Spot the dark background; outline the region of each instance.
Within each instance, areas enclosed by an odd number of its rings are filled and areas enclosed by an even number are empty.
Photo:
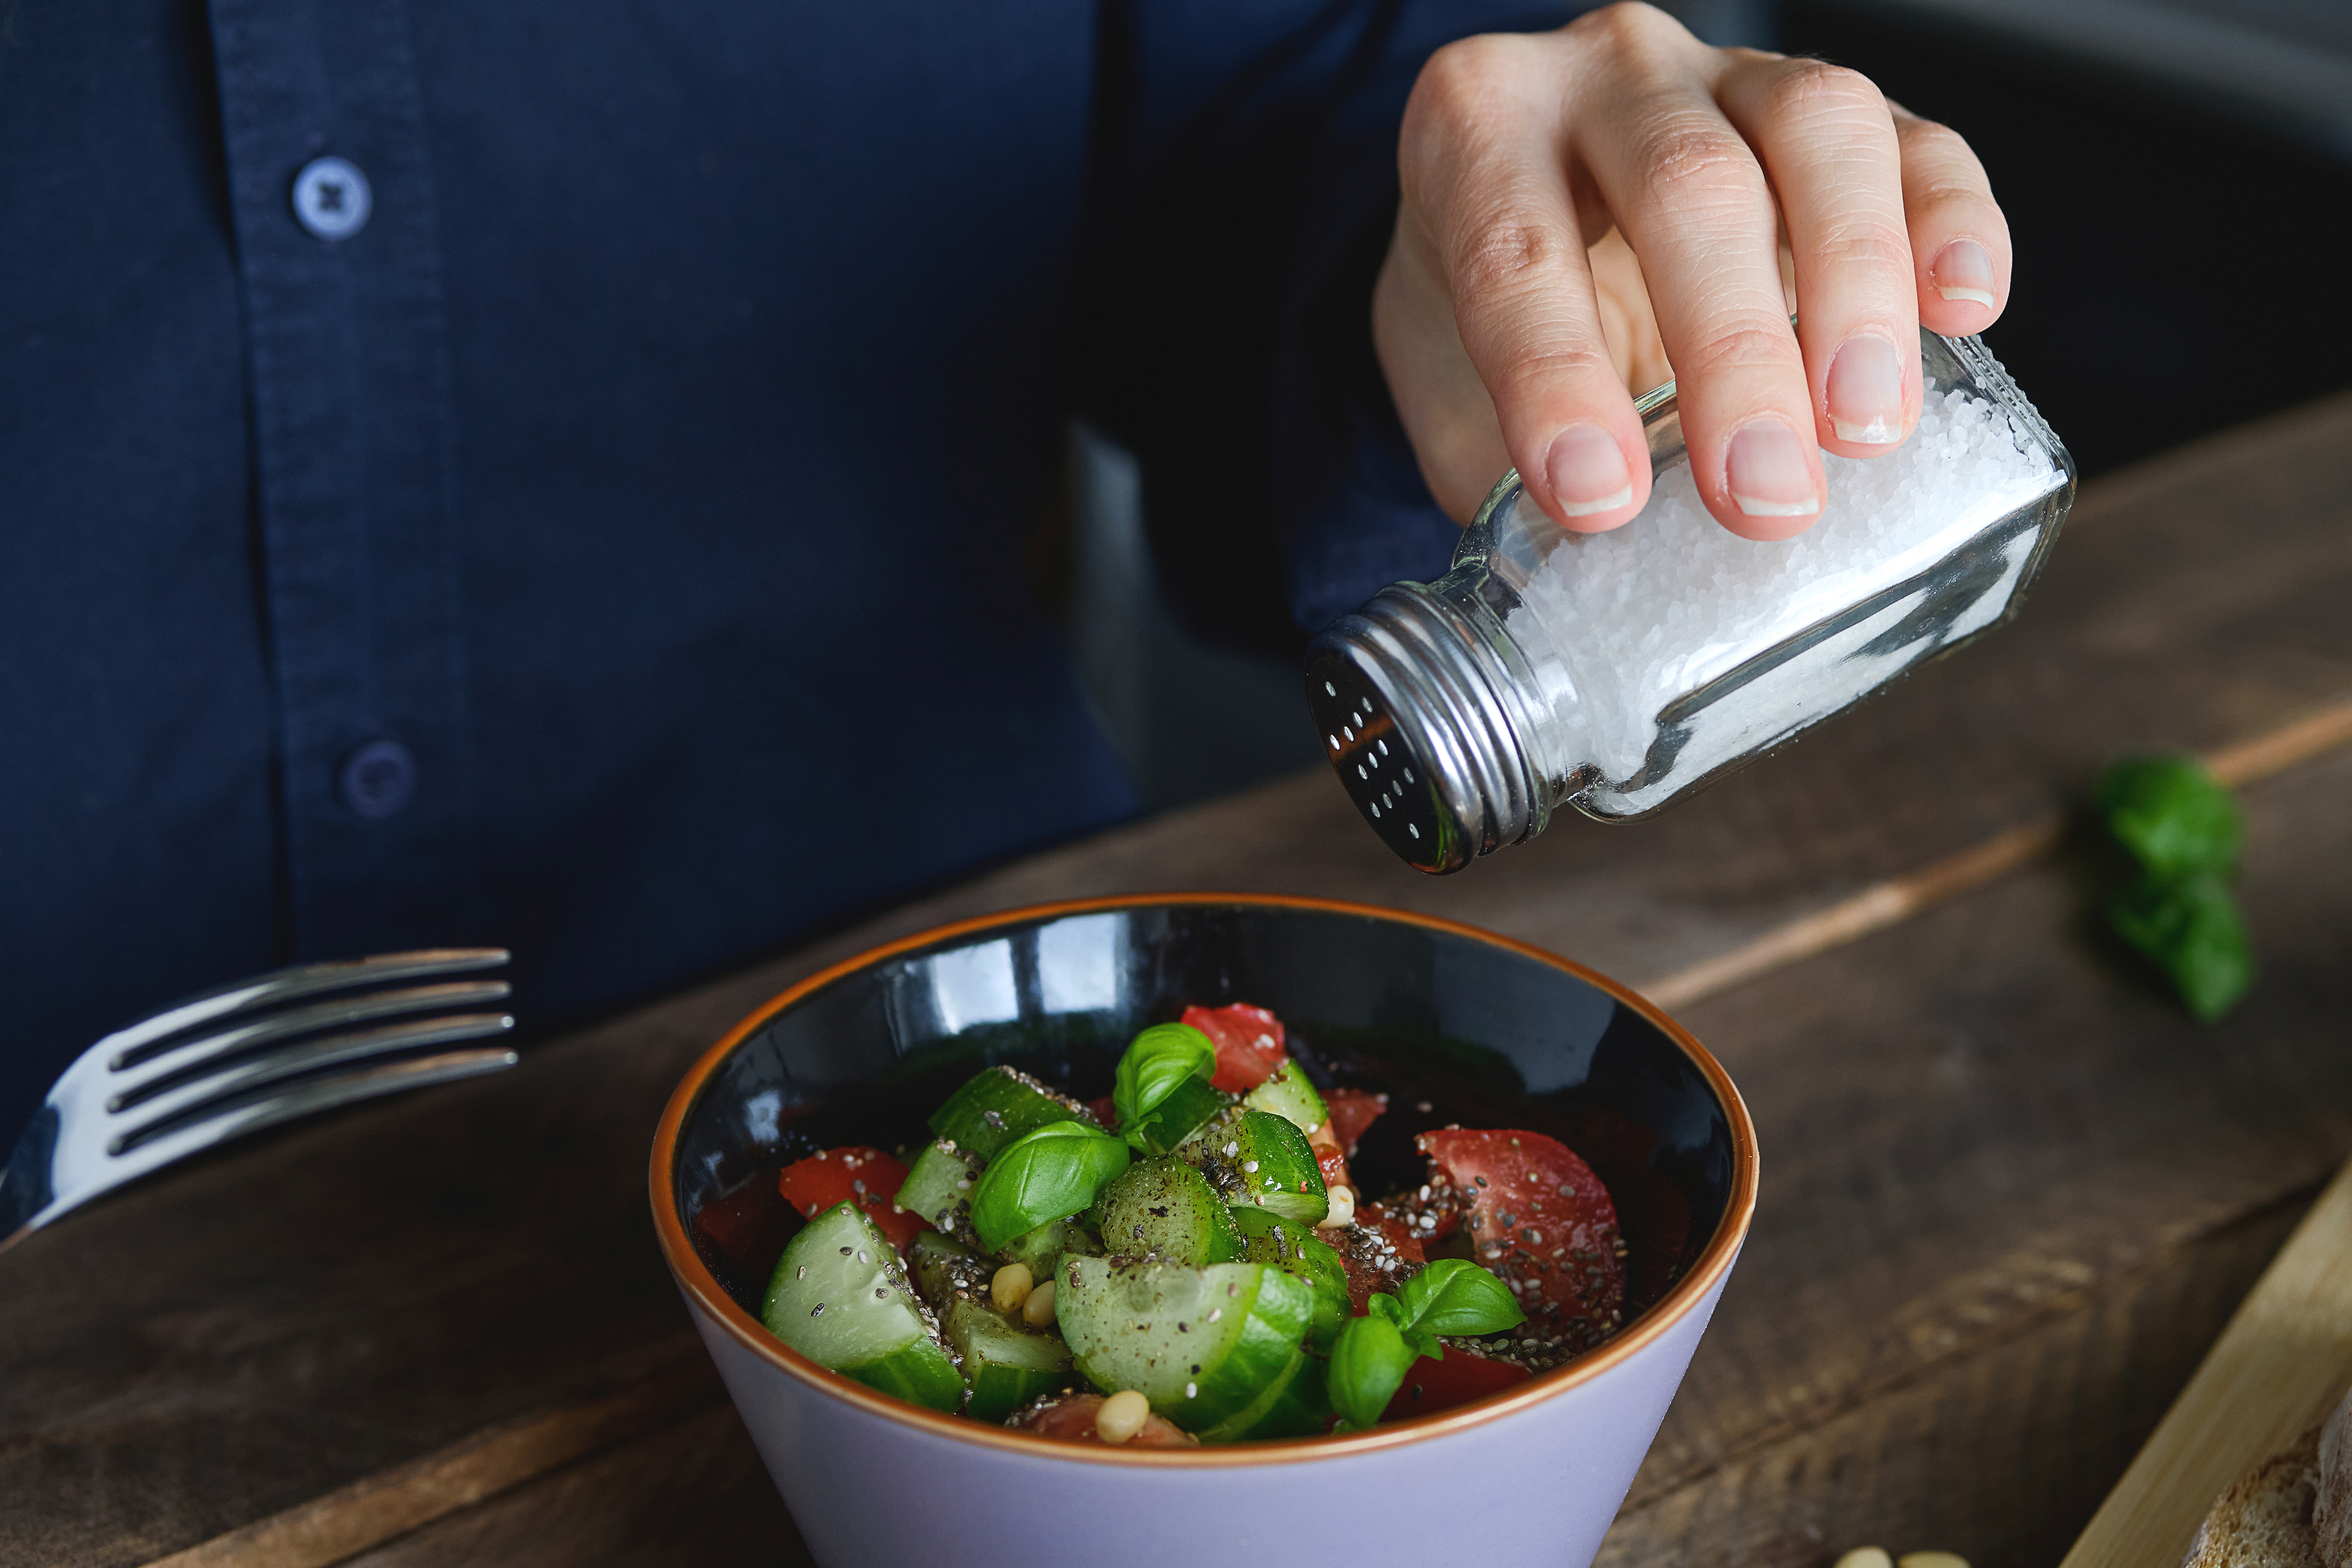
[[[1992,29],[1909,15],[1902,8],[1788,0],[1779,15],[1779,47],[1859,68],[1900,104],[1961,131],[1984,164],[2011,226],[2016,254],[2013,300],[1986,339],[2074,455],[2085,477],[2352,383],[2352,162],[2263,124],[2241,102],[2035,46]]]

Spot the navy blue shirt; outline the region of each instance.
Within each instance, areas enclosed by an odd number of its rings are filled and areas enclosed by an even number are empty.
[[[452,943],[509,945],[531,1021],[614,1004],[806,935],[827,919],[1130,812],[1134,797],[1076,691],[1024,565],[1058,487],[1066,420],[1086,413],[1140,449],[1166,574],[1198,622],[1234,636],[1328,619],[1394,578],[1440,570],[1453,538],[1415,476],[1366,343],[1365,292],[1394,210],[1394,122],[1418,64],[1450,36],[1557,20],[1542,4],[1444,0],[597,0],[477,6],[448,0],[18,0],[0,33],[0,1140],[89,1040],[182,993],[293,960]]]

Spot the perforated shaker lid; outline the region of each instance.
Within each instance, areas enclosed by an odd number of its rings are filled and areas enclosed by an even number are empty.
[[[1354,661],[1320,649],[1308,666],[1308,697],[1336,775],[1370,825],[1397,855],[1422,871],[1441,874],[1457,869],[1470,859],[1458,813],[1449,808],[1436,777],[1401,728],[1381,692]]]
[[[1336,775],[1369,823],[1395,853],[1420,871],[1442,874],[1459,870],[1478,855],[1538,832],[1547,815],[1526,757],[1496,688],[1496,673],[1482,669],[1476,640],[1465,634],[1457,610],[1427,586],[1401,582],[1320,634],[1308,648],[1307,694]]]

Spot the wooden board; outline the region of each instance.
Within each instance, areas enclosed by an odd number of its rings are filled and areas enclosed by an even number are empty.
[[[2061,1568],[2168,1568],[2181,1561],[2210,1503],[2232,1481],[2325,1420],[2352,1385],[2352,1164],[2346,1166],[2264,1274],[2064,1562]]]
[[[1025,861],[717,982],[536,1046],[517,1072],[337,1118],[234,1149],[94,1207],[0,1261],[0,1561],[98,1566],[146,1563],[276,1521],[337,1523],[404,1498],[380,1552],[429,1541],[514,1562],[757,1562],[784,1549],[725,1406],[640,1397],[703,1357],[646,1233],[641,1160],[656,1113],[684,1063],[755,1001],[830,957],[947,916],[1078,893],[1218,885],[1317,892],[1434,909],[1648,979],[1707,961],[1873,887],[2044,819],[2115,749],[2262,741],[2352,693],[2352,401],[2342,400],[2091,489],[2025,622],[1655,823],[1614,831],[1574,822],[1447,881],[1417,878],[1388,859],[1326,778],[1304,778]],[[2352,1144],[2352,1076],[2339,1020],[2352,1010],[2352,894],[2340,752],[2255,786],[2246,892],[2267,969],[2246,1009],[2216,1031],[2193,1027],[2104,947],[2063,867],[2032,868],[1691,1005],[1693,1026],[1731,1061],[1765,1127],[1766,1182],[1758,1231],[1622,1525],[1736,1511],[1768,1536],[1695,1526],[1664,1558],[1731,1563],[1709,1541],[1806,1540],[1801,1511],[1866,1453],[1887,1518],[1948,1484],[1926,1424],[1868,1424],[1929,1386],[1979,1390],[1962,1490],[2023,1521],[1972,1554],[1979,1568],[2048,1561],[2081,1527],[2226,1309],[2190,1291],[2134,1295],[2150,1270],[2223,1255],[2310,1194]],[[2021,1381],[2070,1363],[2011,1358],[2069,1304],[2127,1301],[2166,1319],[2135,1332],[2165,1353],[2087,1363],[2063,1391]],[[2084,1434],[2059,1482],[2034,1479],[2041,1434]],[[535,1479],[507,1461],[523,1448],[551,1457]],[[537,1450],[502,1432],[578,1437]]]

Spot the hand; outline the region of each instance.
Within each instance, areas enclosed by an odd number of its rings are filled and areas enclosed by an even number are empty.
[[[1567,528],[1593,532],[1627,522],[1647,500],[1651,469],[1626,382],[1654,385],[1673,365],[1693,473],[1709,511],[1735,534],[1782,538],[1811,526],[1824,493],[1820,451],[1867,457],[1902,440],[1920,413],[1919,324],[1948,336],[1978,332],[1997,318],[2011,280],[2009,234],[1981,167],[1958,134],[1890,105],[1863,76],[1819,62],[1702,45],[1663,12],[1627,3],[1590,14],[1551,35],[1475,37],[1440,51],[1416,82],[1400,139],[1403,204],[1374,296],[1373,333],[1383,368],[1432,492],[1451,515],[1465,520],[1505,469],[1517,466],[1533,499]],[[1784,232],[1797,325],[1791,328],[1781,266]]]

